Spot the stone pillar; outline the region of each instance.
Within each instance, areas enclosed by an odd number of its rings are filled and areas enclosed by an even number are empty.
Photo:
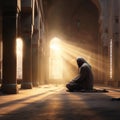
[[[105,29],[104,32],[103,37],[103,41],[104,39],[102,48],[103,54],[102,53],[103,59],[102,63],[103,61],[102,65],[103,63],[103,72],[104,84],[107,85],[110,78],[109,77],[109,46],[108,35],[108,31],[107,33]]]
[[[119,84],[120,79],[119,77],[120,77],[120,76],[119,76],[120,72],[119,60],[120,62],[119,57],[120,59],[119,54],[120,50],[119,52],[120,48],[119,39],[119,33],[114,33],[113,38],[114,42],[113,43],[113,56],[112,54],[113,58],[113,74],[114,86],[116,87],[120,87],[120,82]]]
[[[3,14],[3,30],[2,28],[3,35],[3,76],[2,87],[2,91],[9,94],[10,93],[18,93],[18,91],[16,79],[16,42],[17,26],[17,17],[18,17],[16,13],[17,12],[7,12]]]
[[[32,39],[32,82],[34,87],[35,87],[39,86],[38,75],[38,53],[39,55],[38,51],[38,47],[39,43],[38,42],[40,38],[40,20],[41,14],[39,10],[39,9],[36,8],[35,3],[34,1],[32,12],[33,15],[32,16],[33,32]],[[37,0],[36,3],[37,5]]]
[[[0,13],[0,84],[2,81],[2,63],[3,59],[2,61],[2,55],[3,54],[2,50],[3,52],[2,47],[2,17]]]
[[[32,80],[33,86],[37,87],[38,85],[39,87],[38,74],[38,37],[39,39],[38,34],[39,32],[36,30],[38,29],[34,30],[34,32],[32,40]]]
[[[22,26],[22,30],[23,46],[23,79],[21,84],[21,88],[24,89],[31,89],[32,87],[32,21],[31,23],[32,19],[31,15],[26,15],[26,14],[20,17],[22,18],[21,26],[22,24],[21,28]]]
[[[103,62],[101,62],[103,58],[103,57],[102,53],[103,55],[102,47],[102,38],[103,24],[103,16],[101,12],[100,14],[99,19],[98,23],[99,21],[99,32],[98,39],[99,37],[98,44],[99,44],[98,47],[99,54],[98,59],[99,59],[98,62],[99,70],[98,75],[98,79],[97,83],[102,84],[104,83],[103,70]]]
[[[119,63],[120,59],[119,61],[120,55],[119,57],[120,53],[120,7],[119,9],[120,1],[118,0],[114,1],[113,2],[113,56],[112,54],[113,60],[113,74],[114,86],[116,87],[120,87],[120,75],[119,77],[120,71],[120,67]]]
[[[109,42],[108,27],[108,18],[109,18],[108,14],[108,10],[109,6],[108,5],[108,1],[106,0],[102,1],[101,2],[102,7],[101,16],[101,41],[102,39],[101,44],[101,49],[102,47],[101,52],[101,68],[102,78],[101,76],[102,81],[106,86],[110,78],[109,77]]]

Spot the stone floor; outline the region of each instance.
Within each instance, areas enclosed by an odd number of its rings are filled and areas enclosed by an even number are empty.
[[[20,89],[19,94],[15,94],[9,95],[0,94],[0,120],[120,120],[120,101],[114,100],[110,98],[115,98],[120,97],[120,89],[106,88],[109,92],[103,92],[99,93],[95,92],[91,93],[83,92],[66,92],[66,88],[62,85],[43,85],[38,88],[34,88],[30,90],[21,90]]]

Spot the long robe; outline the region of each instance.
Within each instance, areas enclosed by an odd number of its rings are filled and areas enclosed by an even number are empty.
[[[66,86],[70,91],[79,90],[92,90],[93,88],[93,80],[94,82],[93,78],[94,80],[93,75],[91,68],[91,67],[84,59],[84,61],[81,59],[83,63],[82,64],[79,68],[79,73],[77,77],[76,77],[67,84]]]

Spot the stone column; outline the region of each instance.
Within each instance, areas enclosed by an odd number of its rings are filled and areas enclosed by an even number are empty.
[[[2,47],[2,17],[0,13],[0,84],[2,80],[2,53],[3,55],[2,50],[3,52]]]
[[[113,62],[113,74],[114,86],[116,87],[120,87],[120,75],[119,77],[120,71],[120,67],[119,63],[120,59],[119,61],[120,56],[119,58],[120,50],[120,16],[119,18],[120,14],[120,7],[119,9],[120,1],[118,0],[114,1],[113,2],[113,54],[112,56],[113,60],[112,58]]]
[[[102,19],[101,24],[101,71],[102,75],[101,79],[103,80],[101,80],[106,86],[109,80],[109,42],[108,27],[108,18],[109,18],[108,14],[108,10],[109,6],[108,7],[108,2],[109,1],[105,0],[100,2],[102,2],[101,6],[102,4],[101,8],[102,6],[101,17],[101,21]]]
[[[32,80],[33,86],[37,87],[38,85],[39,87],[38,74],[38,37],[39,39],[38,34],[39,32],[36,30],[38,29],[34,30],[34,32],[32,40]]]
[[[21,23],[22,27],[22,31],[23,45],[23,79],[21,84],[21,88],[24,89],[31,89],[32,87],[32,21],[31,23],[32,19],[31,15],[23,15],[22,17],[22,21]]]
[[[3,36],[3,76],[2,87],[2,91],[6,93],[17,93],[18,91],[16,79],[16,42],[17,26],[17,14],[14,12],[8,12],[3,14],[3,30],[2,28]]]

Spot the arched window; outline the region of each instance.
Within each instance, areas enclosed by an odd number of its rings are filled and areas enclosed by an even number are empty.
[[[62,79],[63,77],[63,62],[61,54],[62,54],[62,50],[61,46],[60,39],[56,37],[55,37],[51,40],[50,45],[50,50],[49,65],[49,78],[54,80],[57,79]]]
[[[16,43],[16,47],[17,61],[17,79],[22,79],[22,60],[23,56],[22,58],[23,54],[23,43],[21,38],[17,38]]]

